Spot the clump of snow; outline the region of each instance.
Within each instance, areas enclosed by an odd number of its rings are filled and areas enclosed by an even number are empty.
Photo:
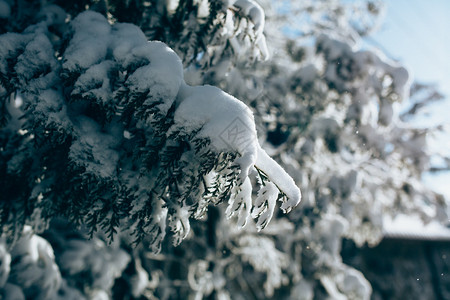
[[[111,31],[111,35],[110,48],[113,50],[112,53],[116,61],[117,61],[127,67],[125,61],[130,54],[132,50],[147,43],[148,42],[146,37],[140,28],[132,24],[124,23],[117,23],[112,26]]]
[[[387,58],[381,53],[375,50],[367,51],[358,50],[356,45],[349,45],[349,44],[325,35],[318,36],[318,52],[323,54],[328,62],[324,71],[324,76],[339,92],[354,91],[354,102],[349,110],[348,119],[353,119],[359,113],[370,114],[361,118],[365,123],[378,123],[385,126],[390,125],[394,117],[394,110],[393,103],[405,99],[409,96],[409,92],[411,81],[411,77],[407,69],[395,62]],[[377,94],[380,99],[380,103],[375,103],[365,96],[364,90],[371,90]]]
[[[108,60],[106,60],[94,65],[88,68],[85,73],[81,74],[75,83],[72,95],[79,95],[83,97],[92,97],[96,99],[101,99],[103,103],[107,103],[112,101],[112,88],[108,73],[114,70],[116,66],[115,62]]]
[[[33,234],[30,227],[26,227],[23,235],[14,246],[11,252],[12,259],[16,261],[14,268],[10,275],[11,281],[19,285],[26,293],[27,298],[40,299],[51,299],[56,293],[60,286],[62,278],[58,267],[55,262],[53,250],[51,246],[45,239]]]
[[[282,203],[281,208],[284,212],[289,212],[300,203],[301,199],[301,194],[300,190],[296,185],[294,181],[280,165],[276,162],[259,146],[256,164],[257,167],[263,171],[268,175],[270,180],[287,196],[287,201]]]
[[[337,284],[339,288],[347,297],[347,299],[371,299],[372,288],[369,282],[365,278],[363,274],[360,271],[346,267],[345,272],[341,272],[336,278]]]
[[[262,186],[258,192],[258,195],[255,201],[253,210],[252,211],[252,217],[258,219],[256,226],[257,230],[259,231],[265,227],[269,223],[273,216],[274,210],[276,205],[276,201],[278,197],[278,190],[276,186],[271,182],[267,182],[264,186]]]
[[[264,27],[265,19],[264,11],[260,5],[254,1],[252,0],[238,0],[233,3],[233,6],[239,8],[244,15],[248,15],[251,21],[253,22],[256,35],[261,35],[263,31]]]
[[[174,233],[174,245],[179,245],[182,241],[182,240],[186,238],[190,231],[189,214],[190,216],[188,209],[185,207],[179,207],[176,212],[172,215],[170,215],[168,219],[169,223],[169,225]]]
[[[54,67],[55,60],[52,51],[53,47],[49,40],[47,36],[43,34],[36,34],[30,42],[26,45],[25,50],[18,58],[17,64],[15,66],[15,70],[19,76],[22,84],[28,84],[30,80],[31,80],[38,75],[43,72],[46,68],[51,69],[51,67]],[[36,88],[41,88],[46,82],[41,82]],[[37,78],[34,80],[38,82],[44,80],[44,78]],[[31,69],[35,72],[30,72]]]
[[[159,101],[164,102],[157,107],[162,113],[166,113],[171,106],[177,95],[183,81],[183,68],[181,60],[174,51],[161,42],[153,41],[133,49],[129,55],[124,59],[124,67],[134,63],[147,62],[144,66],[137,68],[128,78],[126,84],[130,89],[130,92],[140,94],[147,93],[148,97],[144,105],[149,104],[148,101],[152,102]]]
[[[60,6],[52,4],[43,6],[38,15],[38,18],[43,19],[50,25],[60,25],[65,24],[66,19],[67,17],[67,13]]]
[[[20,287],[17,285],[9,283],[6,283],[4,287],[3,288],[3,296],[2,294],[4,300],[24,300],[26,299],[24,294]]]
[[[264,34],[265,16],[264,11],[260,5],[255,1],[251,0],[231,0],[226,2],[226,4],[229,8],[225,17],[225,26],[219,29],[220,38],[226,37],[232,47],[234,52],[237,56],[247,54],[247,50],[251,50],[250,54],[251,58],[260,58],[266,61],[269,57],[269,53]],[[212,56],[221,47],[223,51],[223,46],[214,46],[215,49],[209,48],[205,56],[205,58]],[[215,64],[219,58],[217,57],[213,60],[213,64]]]
[[[144,290],[148,287],[149,283],[149,276],[148,274],[142,266],[140,259],[136,259],[135,265],[136,269],[136,274],[130,279],[130,283],[132,288],[132,294],[135,298],[139,298],[144,292]]]
[[[11,261],[11,256],[9,252],[7,251],[5,243],[0,238],[0,288],[4,286],[9,276],[11,267],[10,265]]]
[[[249,178],[246,178],[241,186],[236,186],[229,200],[229,204],[227,208],[226,214],[229,219],[237,213],[238,217],[237,225],[241,228],[245,226],[250,216],[250,212],[252,205],[251,201],[252,187]]]
[[[46,125],[56,124],[60,125],[60,128],[64,128],[70,130],[72,126],[71,122],[67,114],[67,108],[64,104],[64,99],[60,92],[55,90],[51,88],[47,88],[49,89],[42,90],[36,98],[35,111],[36,118],[39,114],[39,116]]]
[[[114,176],[116,169],[119,156],[117,152],[114,149],[117,142],[113,136],[100,132],[98,124],[91,119],[79,117],[77,127],[77,138],[73,143],[70,148],[69,158],[73,161],[84,166],[87,172],[95,174],[102,178]]]
[[[109,37],[111,30],[111,26],[101,14],[91,11],[87,11],[78,15],[71,23],[72,29],[74,32],[69,45],[64,54],[64,59],[63,68],[71,72],[78,72],[102,61],[107,54],[109,42]]]
[[[189,265],[188,280],[189,285],[196,293],[196,298],[199,299],[204,297],[202,296],[208,296],[214,289],[214,280],[212,272],[208,271],[209,263],[204,260],[198,260]]]
[[[175,112],[174,125],[168,130],[168,135],[178,131],[190,133],[200,129],[197,136],[211,139],[211,146],[218,151],[236,151],[242,156],[235,161],[240,167],[241,172],[239,177],[243,186],[239,193],[247,193],[247,189],[252,189],[246,181],[254,167],[260,168],[269,178],[287,196],[287,200],[283,203],[281,208],[287,213],[300,202],[301,196],[300,191],[293,180],[280,165],[273,160],[261,147],[258,142],[253,114],[249,108],[242,102],[230,95],[215,87],[209,86],[199,86],[193,87],[186,85],[182,85],[177,100],[179,104]],[[241,203],[247,203],[246,197],[239,196],[240,201],[233,200],[229,203],[234,209],[230,209],[230,213],[239,207]],[[240,218],[239,224],[245,224],[244,220],[248,215],[244,213]]]
[[[5,18],[5,19],[9,17],[11,12],[11,8],[9,4],[5,1],[4,0],[0,0],[0,18]]]
[[[255,270],[266,274],[266,280],[263,286],[266,295],[269,297],[273,296],[274,290],[287,283],[288,279],[286,275],[283,274],[282,270],[288,266],[288,258],[286,254],[277,250],[272,240],[266,237],[257,237],[250,235],[245,235],[239,238],[238,243],[239,247],[234,250],[235,253],[241,256],[243,260],[248,262]]]
[[[210,86],[196,86],[192,87],[185,84],[182,85],[178,95],[178,100],[179,104],[176,110],[174,118],[174,124],[168,132],[177,131],[194,131],[201,128],[199,133],[199,137],[206,137],[212,139],[212,144],[218,152],[231,149],[238,151],[243,156],[247,153],[256,153],[256,130],[252,112],[244,103],[216,87]]]
[[[313,286],[312,282],[310,282],[306,280],[300,280],[291,290],[291,295],[294,296],[288,299],[307,300],[313,300],[314,298],[314,293]]]
[[[269,57],[269,53],[266,42],[265,37],[263,33],[265,24],[265,16],[263,8],[255,1],[251,0],[238,0],[233,3],[233,6],[239,9],[241,13],[248,17],[253,24],[254,35],[255,35],[254,41],[256,45],[260,51],[262,60],[267,60]]]
[[[370,283],[365,279],[362,273],[354,269],[344,266],[340,266],[341,270],[333,276],[327,275],[321,276],[320,281],[328,293],[330,298],[338,300],[358,299],[365,300],[369,300],[371,296],[372,290]]]
[[[6,33],[1,35],[0,36],[0,44],[2,45],[0,48],[0,71],[3,75],[8,73],[8,60],[17,55],[17,52],[24,48],[29,41],[33,37],[29,35],[23,35],[15,33]],[[6,91],[2,85],[2,90],[0,90],[2,96]]]
[[[89,270],[89,273],[92,274],[92,287],[101,290],[110,290],[113,285],[116,278],[120,277],[125,268],[131,260],[129,254],[115,244],[108,246],[101,240],[96,238],[90,241],[79,239],[71,239],[65,244],[65,248],[59,258],[59,261],[61,270],[70,275],[82,274]]]

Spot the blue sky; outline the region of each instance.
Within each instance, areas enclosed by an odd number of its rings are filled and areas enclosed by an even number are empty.
[[[384,23],[378,31],[370,38],[391,58],[397,60],[407,67],[414,78],[421,82],[438,84],[440,91],[445,95],[447,100],[431,107],[426,111],[434,122],[446,123],[450,126],[449,118],[450,112],[450,0],[386,0],[386,14]],[[425,122],[431,118],[421,118],[416,122]]]
[[[397,59],[405,64],[417,79],[428,82],[440,82],[444,91],[450,95],[450,1],[446,0],[386,0],[387,9],[385,21],[377,33],[371,37],[380,44],[391,58]]]
[[[435,104],[425,111],[426,116],[418,119],[414,122],[427,124],[434,123],[446,124],[447,134],[443,134],[431,144],[431,151],[440,151],[450,155],[450,0],[386,0],[386,15],[383,24],[377,33],[371,36],[375,45],[380,46],[385,53],[391,58],[399,61],[408,68],[410,72],[416,80],[427,83],[437,83],[441,92],[446,96],[446,100]],[[425,182],[437,191],[446,194],[450,200],[450,171],[437,175],[425,174],[423,178]]]

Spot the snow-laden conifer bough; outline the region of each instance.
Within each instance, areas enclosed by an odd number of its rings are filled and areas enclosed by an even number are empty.
[[[257,219],[256,228],[262,230],[271,220],[278,199],[282,202],[281,209],[287,213],[301,201],[301,194],[293,179],[259,145],[252,112],[244,103],[216,87],[208,86],[190,86],[185,83],[182,63],[177,54],[162,42],[148,40],[136,25],[121,23],[111,24],[101,15],[90,10],[77,16],[70,24],[71,31],[60,57],[53,56],[55,52],[46,32],[49,25],[44,22],[31,26],[22,34],[7,34],[0,36],[0,69],[2,78],[15,78],[2,91],[2,101],[5,95],[19,90],[23,103],[19,109],[9,105],[10,115],[17,115],[17,110],[24,110],[27,122],[10,123],[31,134],[24,137],[25,151],[12,154],[8,167],[12,170],[20,169],[26,155],[43,158],[35,164],[39,181],[33,182],[27,198],[44,197],[35,203],[32,225],[38,227],[41,210],[48,218],[63,214],[75,222],[84,221],[92,232],[101,227],[112,237],[118,228],[128,228],[137,241],[148,239],[153,252],[159,252],[168,227],[172,230],[175,244],[179,244],[190,232],[189,217],[200,218],[204,216],[208,205],[228,201],[227,216],[231,218],[236,215],[239,228],[245,226],[251,218]],[[252,200],[252,176],[260,185],[256,199]],[[48,163],[54,157],[59,157],[61,164]],[[28,200],[18,199],[17,203]]]
[[[250,216],[259,217],[257,226],[259,230],[265,227],[271,219],[277,198],[283,200],[281,207],[284,212],[288,212],[301,201],[301,193],[294,181],[279,164],[274,161],[261,147],[258,142],[253,113],[243,102],[217,88],[209,85],[192,87],[186,84],[183,79],[183,69],[181,59],[167,46],[162,42],[153,41],[147,43],[142,53],[140,48],[130,50],[133,55],[149,56],[151,72],[158,72],[159,76],[163,75],[161,86],[167,93],[178,89],[175,105],[174,123],[168,130],[168,137],[174,132],[179,135],[187,135],[196,131],[196,138],[206,138],[211,142],[210,146],[218,153],[223,152],[235,152],[240,155],[235,161],[239,168],[240,172],[236,186],[233,189],[226,214],[230,217],[238,213],[238,225],[244,227]],[[252,185],[250,179],[252,172],[256,175],[258,169],[270,181],[264,182],[253,206],[252,199]],[[135,78],[141,81],[137,86],[145,91],[147,83],[152,81],[153,75],[143,73]],[[167,111],[172,103],[161,104]],[[230,134],[238,135],[230,138],[225,137]],[[174,78],[181,79],[176,82],[170,80]],[[226,132],[228,129],[235,132]],[[281,197],[277,196],[281,192]]]

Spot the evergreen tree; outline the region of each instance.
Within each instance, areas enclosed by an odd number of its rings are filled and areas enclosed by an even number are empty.
[[[221,1],[112,1],[0,1],[0,227],[0,294],[5,299],[187,299],[251,299],[255,298],[296,299],[369,299],[371,288],[361,273],[341,263],[340,246],[342,237],[373,245],[381,239],[383,217],[399,211],[418,214],[425,220],[447,220],[445,200],[423,187],[419,175],[429,168],[424,130],[402,124],[394,104],[408,97],[410,77],[405,69],[376,52],[359,50],[357,42],[377,25],[380,3],[347,4],[332,0],[284,4],[294,13],[284,15],[269,1],[262,7],[253,0]],[[295,23],[301,30],[279,26],[298,14],[311,17]],[[279,39],[289,31],[297,32],[297,39]],[[301,199],[298,184],[303,191],[303,204],[295,208]]]

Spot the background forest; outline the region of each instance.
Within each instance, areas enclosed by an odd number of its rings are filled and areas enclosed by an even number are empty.
[[[362,39],[374,32],[382,21],[383,2],[331,0],[314,1],[192,0],[167,1],[113,0],[54,1],[0,0],[0,299],[371,299],[372,287],[364,274],[343,262],[341,251],[343,238],[359,247],[377,245],[383,238],[385,219],[404,214],[446,225],[449,219],[446,198],[429,190],[421,181],[421,174],[433,169],[426,135],[442,128],[416,128],[406,121],[428,103],[441,97],[432,87],[413,83],[406,69],[377,50],[362,47]],[[411,101],[411,109],[400,111],[400,102]],[[442,156],[440,161],[448,170],[450,158]]]

